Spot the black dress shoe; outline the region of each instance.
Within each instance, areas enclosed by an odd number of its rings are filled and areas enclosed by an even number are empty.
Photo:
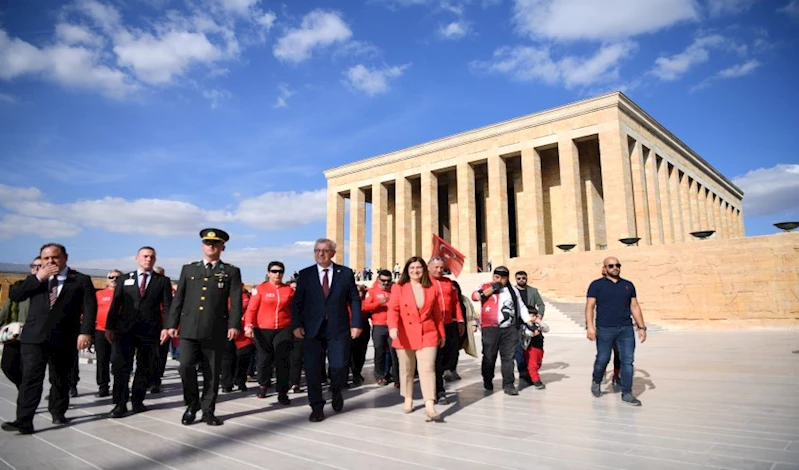
[[[278,402],[282,405],[283,405],[287,406],[291,404],[291,401],[287,394],[280,394],[278,397]]]
[[[68,419],[63,415],[53,415],[52,418],[52,424],[57,425],[65,425],[68,423]]]
[[[126,404],[119,404],[114,407],[110,413],[109,417],[112,418],[121,418],[125,416],[127,414],[128,410]]]
[[[159,385],[155,385],[150,388],[150,393],[153,394],[157,394],[161,393],[161,390]]]
[[[342,392],[335,392],[333,393],[332,402],[332,407],[334,411],[338,412],[342,411],[344,403],[343,397],[341,393]]]
[[[7,422],[3,423],[0,427],[3,431],[12,432],[17,432],[20,434],[33,434],[34,430],[32,426],[21,426],[15,421],[11,422]]]
[[[96,397],[101,398],[110,396],[110,392],[108,388],[101,388],[96,395]]]
[[[249,389],[248,388],[246,385],[246,383],[242,383],[237,386],[237,387],[240,392],[245,392]]]
[[[221,390],[224,393],[230,393],[233,391],[233,387],[231,386],[227,387],[222,387]]]
[[[204,422],[208,425],[211,426],[219,426],[223,424],[223,423],[220,419],[215,416],[213,412],[204,412],[202,418],[202,422]]]
[[[353,377],[352,384],[355,387],[357,387],[362,385],[364,381],[364,379],[363,377],[358,375]]]
[[[181,421],[183,425],[188,425],[194,422],[196,418],[196,414],[198,410],[197,408],[187,407],[187,408],[182,417],[182,421]]]
[[[135,402],[133,403],[132,404],[132,410],[133,414],[140,413],[147,411],[147,407],[141,402]]]
[[[320,410],[321,411],[314,411],[310,414],[309,419],[310,422],[320,422],[324,420],[325,418],[324,412]]]
[[[70,387],[69,394],[70,397],[74,397],[73,398],[78,396],[78,391],[76,386],[72,386],[74,387]]]

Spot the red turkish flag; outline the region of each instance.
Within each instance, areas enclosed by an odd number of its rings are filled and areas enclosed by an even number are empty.
[[[444,261],[445,267],[451,271],[453,275],[457,278],[461,272],[463,268],[466,257],[446,241],[435,234],[433,234],[433,252],[430,258],[439,257]]]

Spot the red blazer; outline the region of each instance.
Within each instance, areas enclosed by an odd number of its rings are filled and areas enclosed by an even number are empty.
[[[435,286],[424,288],[424,302],[421,309],[417,308],[414,294],[410,282],[403,285],[396,284],[392,287],[388,310],[388,324],[389,330],[398,328],[398,339],[392,341],[392,346],[396,349],[407,349],[418,350],[428,347],[438,347],[439,338],[446,337],[440,307],[440,302],[438,290]]]

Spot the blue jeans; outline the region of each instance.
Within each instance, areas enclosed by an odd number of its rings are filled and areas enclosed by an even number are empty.
[[[621,364],[621,380],[622,394],[630,394],[632,390],[633,367],[635,344],[635,336],[632,324],[627,326],[609,327],[597,326],[596,344],[597,352],[594,365],[593,378],[593,383],[601,383],[603,377],[610,359],[612,349],[615,341],[618,347]]]

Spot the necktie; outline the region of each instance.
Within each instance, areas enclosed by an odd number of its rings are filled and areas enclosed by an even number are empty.
[[[324,296],[327,298],[329,294],[329,283],[328,270],[326,267],[323,271],[322,288]]]
[[[140,296],[143,297],[146,289],[146,285],[147,273],[142,273],[142,277],[139,289]]]
[[[57,277],[53,277],[50,281],[49,286],[49,299],[50,307],[52,308],[58,296],[58,282]]]
[[[205,266],[206,270],[206,274],[208,277],[212,273],[213,265],[213,264],[209,262]]]

